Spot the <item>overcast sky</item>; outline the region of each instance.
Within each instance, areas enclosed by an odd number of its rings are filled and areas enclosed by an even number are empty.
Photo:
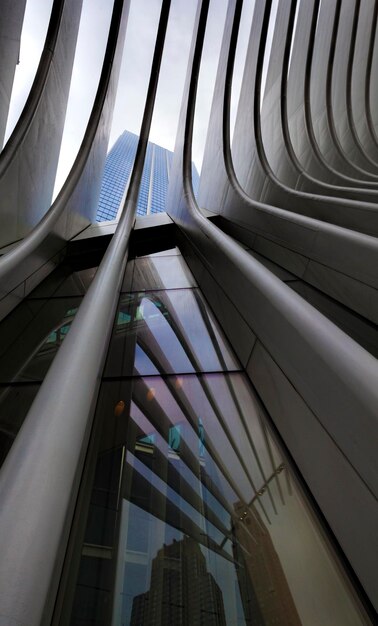
[[[113,0],[84,0],[60,160],[57,178],[58,191],[69,171],[81,142],[93,102],[101,69],[112,8]],[[120,134],[126,129],[139,134],[161,4],[161,0],[132,0],[129,17],[117,96],[109,145],[111,147]],[[154,142],[173,151],[197,2],[193,0],[172,0],[169,23],[150,138]],[[7,131],[8,136],[17,120],[26,99],[36,71],[46,32],[53,0],[28,0],[21,41],[20,63],[17,67]],[[198,89],[193,145],[193,159],[200,172],[217,65],[228,0],[211,0],[209,17]],[[235,114],[254,4],[254,0],[245,0],[238,46],[233,87],[232,120]]]

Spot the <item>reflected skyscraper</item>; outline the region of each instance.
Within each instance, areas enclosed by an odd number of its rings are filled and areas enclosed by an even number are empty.
[[[183,626],[198,624],[205,626],[226,626],[222,595],[220,590],[213,577],[206,569],[206,561],[197,543],[188,536],[183,539],[162,547],[152,561],[150,591],[134,598],[130,626],[164,626],[168,624],[179,624]]]
[[[230,127],[234,68],[244,54],[236,54],[243,11],[242,0],[228,0],[198,195],[192,165],[198,84],[210,83],[201,58],[209,28],[210,0],[198,0],[174,154],[149,142],[167,28],[177,28],[177,20],[169,18],[171,0],[162,0],[140,137],[125,132],[105,159],[130,5],[130,1],[115,0],[98,88],[76,160],[56,200],[50,205],[80,17],[81,0],[54,0],[44,51],[26,106],[0,156],[0,537],[0,623],[27,626],[126,626],[134,622],[162,622],[274,626],[324,625],[361,626],[376,622],[377,495],[378,313],[378,211],[377,2],[346,0],[255,1],[233,136]],[[8,103],[25,0],[3,3],[0,29],[2,102]],[[96,223],[99,195],[103,221]]]
[[[256,626],[272,626],[280,624],[287,626],[301,626],[302,622],[299,617],[285,574],[268,529],[256,508],[252,511],[246,510],[243,504],[239,503],[234,507],[239,519],[235,522],[234,529],[236,540],[234,546],[236,560],[241,561],[238,570],[238,579],[247,623]]]

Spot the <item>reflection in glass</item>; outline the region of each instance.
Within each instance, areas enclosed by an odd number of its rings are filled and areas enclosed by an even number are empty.
[[[151,258],[173,256],[181,255],[180,249],[177,247],[173,247],[175,248],[171,248],[163,250],[147,255],[141,255],[136,258]]]
[[[121,297],[104,376],[135,375],[151,375],[161,373],[234,370],[240,368],[231,350],[227,347],[221,331],[208,307],[197,289],[179,289],[181,290],[155,291],[144,293],[126,294]],[[136,360],[134,366],[134,353],[136,349]]]
[[[68,332],[82,299],[81,295],[85,294],[97,268],[75,270],[64,263],[54,271],[0,323],[0,466],[4,460],[24,420],[41,383],[59,348]]]
[[[150,586],[148,591],[133,598],[131,618],[130,622],[131,626],[136,626],[142,624],[155,624],[159,622],[166,624],[212,624],[216,626],[226,626],[222,593],[214,578],[207,570],[206,560],[198,544],[188,536],[169,545],[165,545],[159,550],[152,561]]]
[[[68,332],[81,301],[81,297],[71,297],[46,300],[27,300],[20,305],[17,310],[5,319],[0,325],[0,382],[19,382],[42,381],[55,355]]]
[[[58,298],[49,300],[26,300],[0,324],[0,466],[4,460],[24,420],[41,383],[57,352],[68,332],[82,298]]]
[[[135,260],[131,291],[184,288],[197,286],[195,280],[181,256],[176,255],[170,256],[155,256],[140,258]]]
[[[240,373],[159,376],[103,383],[98,413],[102,429],[98,438],[97,463],[79,570],[72,578],[72,603],[65,603],[70,625],[109,624],[206,624],[265,625],[336,624],[353,626],[364,622],[288,470],[287,465],[264,423],[264,417],[244,375]]]
[[[88,290],[97,270],[97,266],[83,269],[72,268],[69,264],[62,264],[47,277],[29,296],[29,298],[42,298],[78,296],[83,296]]]
[[[358,626],[366,622],[289,470],[286,461],[268,429],[265,413],[198,289],[150,290],[155,286],[178,286],[177,280],[187,279],[180,256],[138,258],[128,266],[127,284],[141,291],[121,294],[98,403],[89,465],[94,475],[91,494],[82,490],[88,507],[78,511],[77,523],[80,528],[71,552],[75,555],[68,567],[59,624],[75,626],[175,626],[201,624],[205,626],[325,626]],[[166,260],[174,260],[167,271]]]

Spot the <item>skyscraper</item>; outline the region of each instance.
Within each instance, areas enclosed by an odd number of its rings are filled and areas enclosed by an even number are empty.
[[[124,193],[127,188],[135,157],[139,136],[125,130],[115,143],[107,157],[101,187],[96,221],[112,220],[116,218]],[[147,150],[139,192],[137,208],[137,216],[143,216],[162,212],[166,210],[166,203],[170,170],[173,154],[174,153],[153,143],[148,141]],[[199,177],[194,163],[192,169],[192,182],[196,194],[198,190]]]
[[[284,572],[277,554],[269,532],[256,509],[251,517],[243,510],[243,506],[236,505],[236,510],[239,518],[235,525],[234,531],[238,541],[235,541],[234,549],[237,553],[236,557],[240,565],[238,569],[239,582],[246,619],[254,626],[284,623],[288,626],[300,626],[301,622],[287,583]],[[246,559],[240,549],[240,544],[250,553]],[[252,533],[246,534],[247,527]],[[250,579],[248,585],[245,578]]]
[[[188,537],[179,541],[175,541],[170,545],[164,545],[158,552],[152,562],[151,573],[151,585],[147,593],[134,597],[130,626],[163,626],[167,624],[179,624],[185,625],[200,624],[207,626],[226,626],[223,604],[222,594],[212,575],[206,570],[206,561],[197,543]]]
[[[128,0],[114,0],[106,52],[94,104],[80,149],[65,184],[50,208],[47,200],[54,178],[81,4],[79,0],[54,0],[44,52],[26,107],[0,157],[0,319],[0,421],[3,462],[0,475],[0,624],[27,626],[119,626],[148,617],[155,598],[164,620],[168,602],[175,613],[184,612],[178,588],[194,589],[175,552],[179,545],[194,556],[191,562],[202,577],[197,605],[226,624],[327,624],[361,626],[377,623],[376,567],[378,514],[377,500],[378,312],[378,136],[376,3],[350,0],[255,2],[232,146],[230,126],[231,89],[243,1],[229,0],[212,102],[198,201],[193,190],[192,148],[197,89],[210,0],[199,0],[169,180],[166,212],[135,220],[146,155],[148,163],[143,207],[151,210],[155,176],[148,144],[171,1],[163,0],[134,168],[117,223],[95,224],[129,7]],[[0,31],[7,66],[16,62],[17,42]],[[14,0],[4,15],[19,21],[25,0]]]

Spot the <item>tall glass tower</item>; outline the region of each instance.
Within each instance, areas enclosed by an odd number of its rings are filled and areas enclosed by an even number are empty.
[[[128,184],[137,148],[139,137],[128,131],[124,131],[112,148],[107,156],[97,212],[96,221],[107,221],[115,219],[125,190]],[[174,153],[149,141],[148,145],[142,179],[138,198],[137,215],[142,216],[164,212],[168,188],[170,168],[173,154]],[[192,168],[193,189],[197,192],[199,183],[199,175],[193,163]]]

